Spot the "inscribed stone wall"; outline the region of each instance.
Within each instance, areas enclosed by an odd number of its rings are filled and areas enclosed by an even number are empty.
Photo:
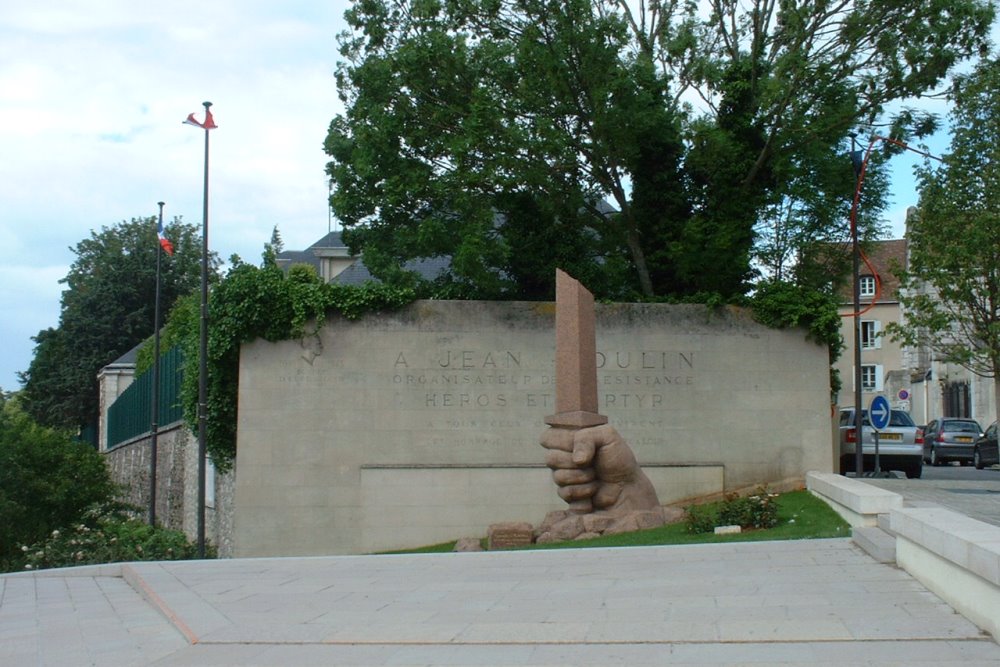
[[[333,317],[313,339],[275,343],[258,341],[244,346],[241,355],[234,544],[236,556],[351,553],[397,548],[485,533],[488,522],[541,520],[547,510],[565,507],[555,494],[538,440],[554,407],[554,303],[422,302],[395,313],[372,315],[354,323]],[[599,408],[630,444],[664,502],[802,477],[807,470],[831,470],[827,350],[805,340],[802,331],[775,331],[754,323],[746,311],[687,306],[621,304],[596,306]]]

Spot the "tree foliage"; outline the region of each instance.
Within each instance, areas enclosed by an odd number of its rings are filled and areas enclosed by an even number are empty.
[[[34,338],[36,349],[28,370],[20,374],[24,409],[42,425],[75,429],[96,420],[98,411],[97,371],[134,347],[153,332],[156,254],[159,250],[155,217],[133,219],[95,232],[72,248],[76,258],[62,282],[67,287],[62,295],[59,325],[39,332]],[[175,254],[161,257],[161,303],[169,306],[180,296],[196,289],[200,280],[200,238],[195,228],[176,218],[164,230],[174,244]]]
[[[889,330],[892,335],[910,345],[928,345],[940,361],[959,364],[980,376],[993,377],[1000,390],[1000,60],[984,60],[971,74],[958,78],[949,97],[955,105],[951,114],[952,136],[950,150],[940,165],[925,164],[919,173],[919,208],[909,221],[909,264],[901,277],[905,322]]]
[[[592,290],[599,296],[718,294],[728,299],[746,292],[756,252],[781,272],[799,244],[841,232],[855,182],[845,155],[850,131],[883,121],[887,104],[933,90],[957,61],[983,50],[994,10],[986,0],[914,2],[799,0],[711,1],[705,14],[701,4],[651,0],[362,0],[345,14],[351,29],[341,37],[338,85],[346,110],[332,121],[326,144],[335,191],[330,202],[346,229],[345,238],[379,279],[413,286],[417,277],[404,266],[415,258],[446,256],[452,260],[447,281],[455,292],[482,297],[549,298],[555,263],[582,278],[604,265]],[[926,118],[905,112],[887,132],[925,132],[931,128]],[[883,203],[881,185],[876,178],[865,188],[872,199],[862,210],[874,218]],[[758,233],[774,229],[776,233],[758,246]],[[871,164],[877,176],[882,155]]]
[[[116,492],[103,458],[89,445],[71,439],[67,433],[40,426],[22,409],[18,396],[2,395],[0,399],[0,571],[14,570],[22,558],[18,545],[33,543],[46,537],[54,530],[78,520],[89,505],[110,501]]]

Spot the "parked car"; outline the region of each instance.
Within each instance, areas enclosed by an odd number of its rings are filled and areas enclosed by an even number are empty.
[[[879,432],[879,458],[881,470],[902,470],[908,478],[918,478],[922,476],[923,456],[923,431],[913,421],[908,412],[892,409],[888,426]],[[840,474],[855,471],[857,437],[855,427],[855,408],[845,408],[840,411],[839,428]],[[875,460],[874,432],[868,419],[867,410],[862,411],[863,424],[863,438],[862,443],[863,465],[865,471],[873,471]]]
[[[971,463],[973,459],[973,451],[976,440],[984,434],[978,421],[965,418],[941,418],[933,420],[926,425],[924,432],[924,461],[934,466],[938,466],[951,461],[957,461],[961,464]]]
[[[989,426],[984,434],[975,442],[973,450],[973,463],[978,470],[982,468],[1000,463],[1000,452],[998,452],[998,426],[996,421]]]

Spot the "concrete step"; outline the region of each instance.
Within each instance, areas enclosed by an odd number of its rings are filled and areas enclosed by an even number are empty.
[[[896,563],[896,542],[895,537],[879,527],[854,527],[852,531],[852,541],[859,547],[880,563]]]

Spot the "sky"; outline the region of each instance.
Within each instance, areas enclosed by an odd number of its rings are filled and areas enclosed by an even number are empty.
[[[32,335],[58,325],[61,282],[75,257],[70,248],[100,229],[131,218],[157,215],[159,201],[165,202],[164,217],[182,216],[186,222],[201,226],[204,131],[181,123],[190,112],[203,119],[202,101],[210,101],[218,128],[210,133],[209,247],[224,259],[234,254],[256,264],[276,225],[287,249],[304,249],[327,233],[330,224],[323,144],[330,121],[341,109],[333,75],[339,57],[336,36],[346,28],[343,16],[348,0],[259,0],[152,3],[118,0],[47,0],[38,4],[6,2],[0,6],[0,389],[20,389],[17,372],[27,370],[33,353]],[[916,202],[911,170],[917,156],[893,159],[893,205],[886,216],[896,236],[900,235],[906,208]]]

